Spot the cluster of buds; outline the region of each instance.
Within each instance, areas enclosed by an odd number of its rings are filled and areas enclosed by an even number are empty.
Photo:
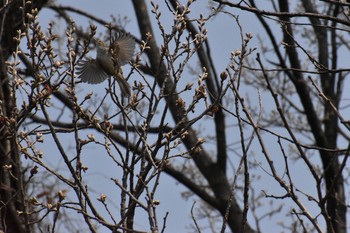
[[[201,85],[195,89],[195,99],[198,100],[203,98],[205,99],[207,94],[206,91],[206,86],[207,85],[203,84]]]

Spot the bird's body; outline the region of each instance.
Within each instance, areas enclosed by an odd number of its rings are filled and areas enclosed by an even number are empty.
[[[121,91],[124,96],[130,96],[130,86],[124,78],[122,73],[122,69],[121,67],[130,61],[133,55],[135,46],[135,42],[133,38],[128,34],[124,33],[119,33],[118,37],[113,40],[109,46],[105,45],[105,43],[100,40],[96,40],[96,45],[97,51],[95,59],[89,58],[79,63],[77,69],[77,73],[82,82],[93,84],[101,83],[102,82],[111,76],[113,76],[117,81],[120,87]]]
[[[100,43],[104,43],[102,41],[98,41],[96,60],[100,67],[109,75],[114,75],[116,67],[116,66],[121,66],[113,62],[111,53],[110,53],[108,48],[104,47],[103,48],[99,47],[104,45],[102,44],[99,46]]]

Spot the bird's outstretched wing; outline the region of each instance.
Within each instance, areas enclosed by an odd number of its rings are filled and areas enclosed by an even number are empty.
[[[99,64],[96,60],[92,58],[88,58],[87,60],[82,60],[84,61],[79,62],[76,68],[76,74],[79,75],[80,80],[87,83],[94,84],[100,83],[102,82],[110,76],[101,68]]]
[[[116,37],[112,39],[110,47],[111,52],[113,57],[117,62],[119,67],[120,67],[128,63],[131,59],[134,54],[135,47],[135,43],[136,44],[134,39],[129,33],[119,32]]]

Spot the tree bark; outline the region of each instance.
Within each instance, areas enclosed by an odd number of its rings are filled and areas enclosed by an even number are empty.
[[[28,223],[28,216],[26,215],[25,190],[22,180],[22,172],[20,160],[20,155],[18,149],[17,134],[18,124],[17,126],[16,104],[11,87],[12,81],[7,71],[6,61],[7,61],[17,46],[16,42],[13,38],[17,36],[17,30],[21,30],[23,33],[26,29],[26,14],[31,12],[32,9],[37,8],[39,11],[48,0],[39,0],[35,1],[31,4],[20,0],[13,1],[2,1],[0,8],[0,23],[1,27],[0,34],[0,90],[0,178],[0,230],[9,233],[13,233],[32,232]]]

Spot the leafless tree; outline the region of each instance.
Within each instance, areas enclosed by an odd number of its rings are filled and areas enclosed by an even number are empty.
[[[181,5],[177,0],[158,1],[133,0],[127,3],[133,6],[140,33],[133,36],[137,44],[136,55],[124,71],[124,77],[133,88],[130,98],[122,97],[114,79],[110,79],[101,86],[91,86],[91,92],[86,92],[75,71],[78,64],[95,49],[94,38],[98,37],[108,43],[117,32],[129,31],[123,18],[102,19],[92,13],[54,2],[13,0],[1,2],[0,111],[0,181],[0,230],[7,232],[99,232],[101,228],[115,232],[167,232],[167,214],[160,216],[156,209],[168,199],[157,199],[163,175],[167,174],[188,189],[183,198],[194,197],[199,201],[193,204],[191,213],[193,231],[200,232],[207,227],[214,232],[264,232],[268,219],[279,219],[279,229],[292,232],[346,232],[348,171],[346,167],[349,151],[348,93],[342,90],[347,87],[348,65],[343,59],[348,51],[349,3],[344,1],[316,0],[289,1],[219,0],[209,1],[208,12],[196,16],[192,12],[202,2],[189,0]],[[218,22],[221,16],[227,17],[238,29],[240,44],[228,49],[230,55],[223,70],[218,71],[209,42],[207,24]],[[249,32],[242,26],[241,17],[244,13],[263,29],[258,32]],[[48,25],[40,24],[40,11],[44,8],[56,14]],[[72,20],[71,15],[80,15],[91,23],[87,28]],[[138,228],[139,215],[148,220],[148,226],[144,229]],[[63,20],[65,27],[63,33],[54,21]],[[88,155],[91,148],[99,152],[92,160]],[[259,46],[254,46],[252,41],[261,39]],[[97,166],[98,162],[104,162],[105,170]],[[98,186],[102,179],[106,186]]]

